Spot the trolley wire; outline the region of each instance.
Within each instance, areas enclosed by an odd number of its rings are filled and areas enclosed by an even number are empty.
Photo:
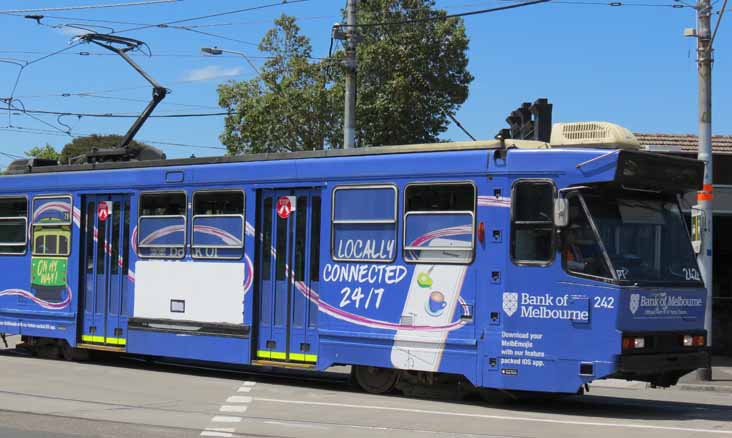
[[[722,7],[719,12],[719,14],[712,36],[710,42],[710,47],[713,47],[713,44],[715,39],[723,16],[726,9],[727,4],[727,0],[724,0]]]
[[[554,0],[533,0],[529,1],[523,1],[508,5],[489,8],[485,9],[462,12],[442,15],[434,15],[429,17],[392,21],[377,22],[358,24],[353,25],[341,24],[338,26],[345,28],[351,27],[358,28],[364,28],[386,26],[393,26],[413,24],[436,21],[443,21],[451,18],[455,18],[478,15],[529,6],[549,2]]]
[[[58,11],[80,10],[99,9],[104,9],[121,7],[142,6],[152,5],[164,3],[176,3],[183,0],[147,0],[143,1],[111,4],[86,5],[72,6],[38,8],[26,9],[4,10],[0,10],[0,14],[11,14],[35,12]]]
[[[122,33],[152,28],[167,28],[177,24],[217,17],[231,15],[274,7],[282,5],[288,5],[311,1],[309,0],[283,0],[283,1],[234,10],[227,11],[199,16],[176,20],[155,24],[144,25],[121,30],[113,33]]]
[[[139,117],[139,114],[127,114],[105,113],[86,113],[63,111],[59,111],[43,110],[20,108],[13,106],[13,109],[0,108],[3,111],[16,111],[27,115],[32,114],[57,115],[64,116],[88,117],[99,118],[135,118]],[[229,115],[229,112],[212,112],[210,113],[182,113],[166,114],[150,115],[149,118],[184,118],[207,117]]]
[[[149,144],[154,144],[197,149],[220,150],[227,150],[226,147],[221,146],[201,145],[190,144],[175,142],[161,140],[139,139],[138,142]],[[6,126],[0,127],[0,131],[8,132],[12,132],[20,134],[30,134],[34,135],[41,134],[47,134],[57,136],[62,136],[66,137],[67,135],[55,131],[43,129],[22,127],[23,126]],[[72,138],[77,138],[92,135],[88,133],[81,134],[71,135]],[[20,156],[12,155],[16,158],[24,158]],[[13,154],[5,154],[9,156]]]
[[[129,54],[132,56],[144,56],[150,58],[210,58],[210,55],[198,53],[168,52],[154,52],[149,55],[133,54]],[[79,52],[65,53],[63,55],[72,56],[98,56],[103,57],[118,56],[112,53],[107,53],[88,51],[83,51]],[[48,52],[38,51],[2,50],[0,50],[0,54],[23,54],[40,55],[45,54]],[[216,58],[223,59],[241,59],[241,57],[237,55],[229,55],[225,54],[217,55]],[[271,56],[248,55],[250,58],[264,60],[274,59],[277,57]],[[307,59],[316,61],[329,59],[327,57],[319,57],[309,56]]]

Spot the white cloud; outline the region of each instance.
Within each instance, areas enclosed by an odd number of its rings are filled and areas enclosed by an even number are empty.
[[[184,79],[190,81],[201,81],[236,76],[240,75],[242,72],[242,67],[232,67],[228,68],[221,66],[213,65],[191,70],[185,74]]]

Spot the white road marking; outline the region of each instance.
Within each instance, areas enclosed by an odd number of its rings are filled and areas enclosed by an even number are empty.
[[[219,411],[222,412],[227,412],[231,413],[233,412],[240,413],[245,413],[248,407],[244,405],[224,405],[220,407]]]
[[[287,400],[264,398],[256,397],[257,401],[274,403],[304,405],[339,407],[361,409],[405,412],[438,416],[448,416],[502,420],[518,422],[530,422],[584,426],[604,427],[634,429],[658,430],[721,434],[732,435],[732,430],[721,430],[690,428],[667,426],[660,426],[626,423],[625,424],[600,422],[564,420],[544,418],[511,416],[505,415],[476,414],[457,412],[450,412],[419,409],[392,407],[369,405],[357,405],[338,403],[319,402],[296,400]]]
[[[246,396],[231,396],[225,401],[228,403],[249,403],[252,401],[252,397]]]
[[[233,437],[234,428],[225,428],[207,427],[199,436],[222,437]],[[219,412],[226,413],[237,413],[241,414],[247,412],[248,406],[242,405],[233,405],[225,404],[219,407]],[[219,415],[221,416],[214,416],[210,421],[214,423],[241,423],[242,417]],[[231,396],[225,401],[228,403],[251,403],[252,397],[246,396]],[[237,392],[242,393],[249,393],[256,383],[251,381],[244,381]]]
[[[237,423],[242,421],[242,417],[224,416],[214,416],[211,421],[213,422],[230,423]]]
[[[267,420],[262,423],[267,424],[287,427],[304,428],[318,429],[329,430],[332,428],[331,427],[314,424],[305,423],[301,422],[283,421]]]

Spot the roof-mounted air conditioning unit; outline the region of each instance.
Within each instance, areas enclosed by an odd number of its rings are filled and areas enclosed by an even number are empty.
[[[635,136],[627,129],[619,125],[607,122],[575,122],[573,123],[558,123],[553,125],[552,130],[550,143],[553,148],[560,147],[583,147],[617,149],[641,149],[641,145]]]

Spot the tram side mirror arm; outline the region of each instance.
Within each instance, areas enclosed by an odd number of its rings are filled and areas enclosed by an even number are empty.
[[[553,221],[555,226],[559,228],[566,227],[569,221],[569,204],[568,200],[560,195],[554,199],[554,210]]]

